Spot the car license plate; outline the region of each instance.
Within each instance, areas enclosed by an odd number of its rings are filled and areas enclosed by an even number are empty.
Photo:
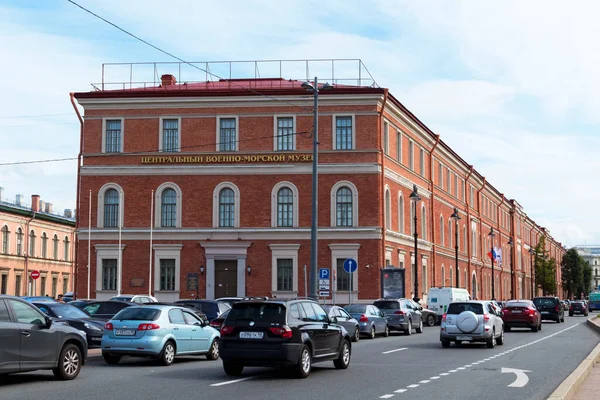
[[[470,336],[457,336],[457,338],[455,339],[463,341],[468,341],[472,340],[472,337]]]
[[[512,310],[512,314],[513,313],[517,314],[522,313],[522,310]]]
[[[115,335],[118,336],[133,336],[136,334],[136,330],[126,329],[116,329],[115,331]]]
[[[240,332],[239,337],[245,339],[262,339],[264,334],[263,332]]]
[[[549,311],[542,311],[541,314],[549,314]]]

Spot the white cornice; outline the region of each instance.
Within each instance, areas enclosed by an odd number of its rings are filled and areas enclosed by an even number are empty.
[[[431,147],[435,142],[435,138],[430,134],[423,129],[407,115],[394,104],[391,101],[386,103],[386,111],[391,114],[396,116],[400,122],[402,122],[404,127],[409,129],[410,132],[416,137],[420,138],[422,141],[428,143]]]
[[[128,120],[157,120],[161,117],[177,117],[183,120],[188,119],[198,119],[215,118],[221,115],[221,113],[191,114],[183,114],[179,112],[175,112],[171,114],[161,114],[161,116],[149,115],[128,115],[124,113],[117,116],[110,116],[116,118],[124,118]],[[260,113],[236,113],[235,115],[241,118],[257,118],[274,117],[282,115],[290,115],[310,117],[314,115],[312,112],[303,112],[282,112]],[[375,116],[379,114],[375,111],[352,111],[351,114],[362,116]],[[328,116],[344,114],[344,111],[323,111],[319,110],[319,116]],[[98,116],[90,116],[84,117],[85,121],[102,120],[106,118],[105,114]]]
[[[386,230],[386,241],[405,246],[412,248],[414,248],[414,237],[392,231]],[[418,249],[426,251],[432,251],[432,243],[421,239],[417,239],[417,245]]]
[[[425,198],[429,199],[431,196],[431,192],[424,187],[411,181],[403,176],[399,174],[391,169],[386,167],[385,170],[385,177],[390,179],[395,182],[409,189],[413,190],[413,185],[417,185],[419,195]]]

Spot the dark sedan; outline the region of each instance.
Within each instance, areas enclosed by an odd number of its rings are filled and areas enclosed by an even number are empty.
[[[344,309],[338,306],[332,305],[322,305],[323,309],[327,312],[329,318],[336,317],[337,321],[337,324],[343,326],[350,335],[353,342],[358,342],[360,335],[360,331],[359,322],[354,318]]]
[[[33,302],[35,306],[47,315],[53,318],[57,321],[66,323],[68,325],[85,332],[88,344],[88,348],[96,347],[100,347],[103,333],[103,329],[105,321],[93,318],[88,314],[80,309],[67,304],[59,303],[41,302],[43,303]]]
[[[94,302],[90,302],[81,309],[94,318],[106,321],[110,320],[111,318],[124,308],[137,305],[138,304],[130,302],[110,301],[98,301]]]
[[[176,305],[189,308],[200,311],[206,315],[209,321],[211,321],[216,318],[220,316],[231,308],[229,304],[213,300],[196,300],[192,299],[190,300],[180,300],[174,303]]]
[[[227,310],[226,312],[222,314],[218,317],[210,321],[210,326],[218,330],[220,330],[223,323],[229,314],[231,310]]]

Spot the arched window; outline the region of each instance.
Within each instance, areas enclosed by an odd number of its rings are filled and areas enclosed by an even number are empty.
[[[43,232],[41,239],[42,249],[42,258],[47,258],[47,244],[48,238],[46,232]]]
[[[16,254],[19,255],[23,255],[23,232],[21,228],[19,227],[16,232]]]
[[[473,271],[472,280],[471,294],[473,299],[476,299],[477,297],[477,282],[476,275]]]
[[[452,266],[450,266],[449,269],[449,285],[447,286],[453,287],[454,285],[453,275],[453,271],[454,267]]]
[[[445,246],[445,239],[444,224],[444,220],[443,216],[440,216],[440,240],[441,246]]]
[[[36,238],[34,230],[31,230],[29,234],[29,255],[30,257],[34,257],[35,255],[35,240]]]
[[[338,189],[336,195],[336,226],[341,227],[349,227],[353,225],[353,204],[352,192],[349,188],[344,186]]]
[[[404,200],[402,195],[400,192],[398,202],[398,230],[401,234],[405,232],[405,228],[404,223],[405,225],[404,216]]]
[[[54,260],[58,260],[58,250],[59,240],[57,235],[55,234],[53,238],[53,258]]]
[[[2,253],[4,254],[8,254],[9,252],[9,235],[10,233],[7,226],[6,225],[2,227]]]
[[[450,218],[450,220],[448,220],[448,247],[451,248],[453,247],[453,241],[454,237],[453,232],[453,222]]]
[[[167,188],[162,191],[161,200],[161,227],[176,227],[177,217],[177,194],[175,190],[171,188]]]
[[[426,210],[424,204],[421,209],[421,236],[423,240],[427,240],[427,233],[426,226],[427,228],[426,214]]]
[[[235,198],[234,191],[230,188],[225,188],[220,191],[219,196],[219,227],[235,227]]]
[[[385,192],[385,225],[386,229],[391,230],[392,224],[391,200],[391,197],[389,189],[388,188]]]
[[[64,259],[65,261],[69,261],[70,257],[70,244],[69,240],[67,236],[65,236],[64,239],[63,243],[64,247]]]
[[[441,275],[442,285],[441,285],[442,287],[446,286],[445,275],[445,270],[444,265],[442,265],[441,270]]]
[[[278,190],[277,197],[277,227],[290,227],[294,226],[294,207],[293,194],[292,190],[288,187],[283,187]]]
[[[118,227],[119,213],[119,192],[113,188],[109,188],[104,194],[104,228],[113,227]]]

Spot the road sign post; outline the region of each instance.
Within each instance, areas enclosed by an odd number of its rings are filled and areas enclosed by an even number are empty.
[[[344,271],[349,274],[349,304],[352,304],[352,298],[351,298],[353,286],[353,274],[357,269],[358,265],[356,261],[352,258],[349,258],[344,261],[343,268],[344,266]]]

